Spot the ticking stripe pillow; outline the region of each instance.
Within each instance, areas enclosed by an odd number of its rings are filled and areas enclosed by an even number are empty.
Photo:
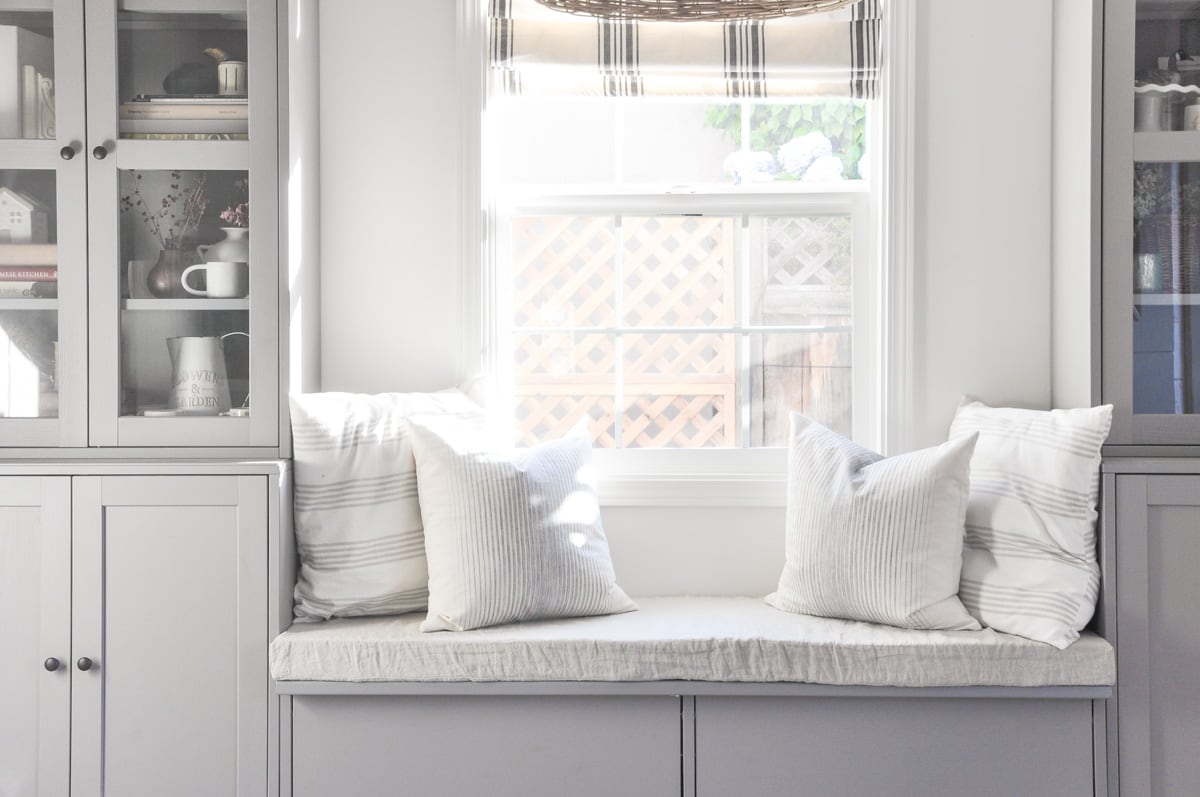
[[[420,631],[464,630],[536,619],[608,614],[635,610],[636,606],[617,584],[601,522],[587,434],[582,425],[566,438],[525,450],[500,451],[447,419],[421,419],[412,425],[429,571],[429,611]]]
[[[987,407],[984,403],[963,401],[949,430],[951,439],[979,435],[971,467],[971,490],[966,519],[961,597],[968,610],[986,626],[1064,648],[1072,643],[1093,616],[1099,588],[1095,531],[1102,446],[1111,426],[1112,405],[1086,409],[1041,411]]]
[[[361,395],[344,393],[303,394],[290,397],[295,469],[294,522],[301,568],[295,589],[295,617],[305,619],[402,613],[426,608],[427,572],[409,423],[410,416],[430,413],[455,416],[482,427],[485,419],[481,409],[456,390],[442,393]]]
[[[966,437],[935,447],[885,459],[800,414],[791,413],[786,524],[786,560],[777,591],[766,597],[767,604],[786,611],[919,629],[978,630],[979,623],[967,613],[957,595],[961,563],[963,519],[968,495],[968,471],[975,438]]]

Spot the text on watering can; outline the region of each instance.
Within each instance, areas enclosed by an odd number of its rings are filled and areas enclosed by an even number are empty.
[[[184,408],[218,408],[219,404],[216,396],[202,393],[202,387],[204,383],[216,385],[224,384],[224,380],[219,377],[216,371],[207,369],[189,369],[177,375],[175,384],[176,388],[189,383],[191,395],[177,395],[177,403]]]

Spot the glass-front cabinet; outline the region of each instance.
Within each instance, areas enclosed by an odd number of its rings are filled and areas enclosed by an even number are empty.
[[[279,315],[276,3],[256,0],[0,0],[0,447],[270,448],[278,445]]]
[[[1105,4],[1105,53],[1103,255],[1103,395],[1116,409],[1111,444],[1200,444],[1200,3],[1195,0],[1117,0]]]

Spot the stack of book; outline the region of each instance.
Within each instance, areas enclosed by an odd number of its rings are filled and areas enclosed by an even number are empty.
[[[248,131],[248,101],[246,95],[156,95],[142,94],[120,105],[119,113],[121,132],[123,138],[159,140],[246,140]]]
[[[0,299],[15,298],[57,298],[57,244],[10,244],[0,246]]]

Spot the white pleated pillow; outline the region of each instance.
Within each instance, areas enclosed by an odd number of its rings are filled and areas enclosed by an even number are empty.
[[[931,448],[885,459],[798,413],[792,413],[788,463],[785,563],[777,591],[766,597],[767,604],[786,611],[918,629],[979,630],[979,623],[967,613],[957,595],[961,564],[963,520],[969,491],[968,470],[975,439],[968,436]]]
[[[426,608],[427,572],[409,420],[419,414],[447,415],[483,428],[483,410],[456,390],[438,393],[382,394],[319,393],[290,396],[294,455],[294,519],[300,566],[295,592],[295,617],[310,620],[407,612]]]
[[[601,521],[591,462],[590,443],[582,426],[566,438],[527,449],[503,450],[447,419],[422,419],[414,423],[414,444],[429,571],[429,611],[420,631],[464,630],[537,619],[609,614],[634,610],[636,606],[617,584]]]
[[[1100,581],[1095,534],[1102,446],[1111,427],[1112,405],[1086,409],[1040,411],[991,407],[976,401],[963,401],[951,426],[950,439],[979,436],[971,466],[971,491],[966,520],[961,596],[966,608],[986,626],[1064,648],[1073,642],[1094,614]]]

